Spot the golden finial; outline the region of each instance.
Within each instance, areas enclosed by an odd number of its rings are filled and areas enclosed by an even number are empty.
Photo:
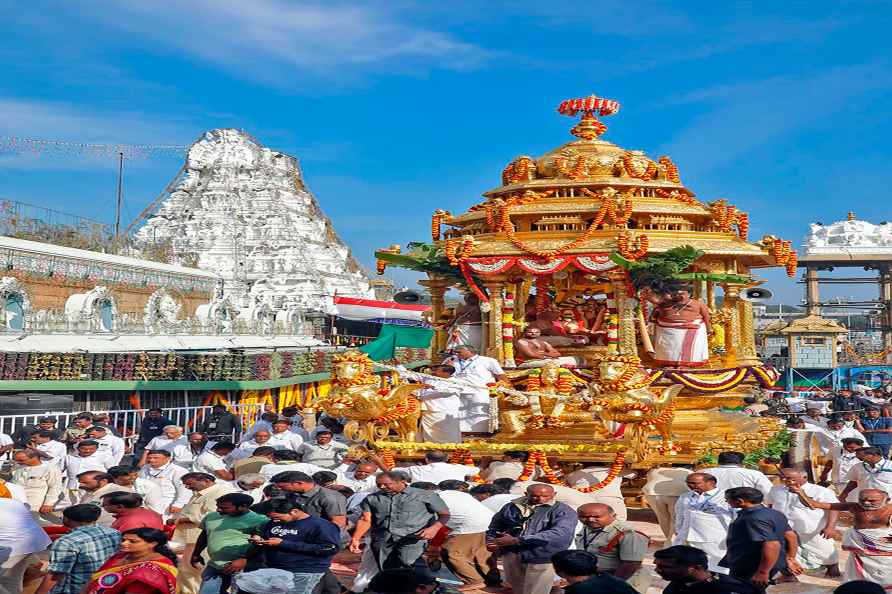
[[[581,111],[583,115],[580,121],[570,130],[573,135],[586,140],[593,140],[605,132],[608,127],[595,117],[595,113],[602,116],[613,115],[619,111],[620,104],[616,101],[592,95],[584,98],[569,99],[562,102],[557,109],[560,114],[574,117]]]

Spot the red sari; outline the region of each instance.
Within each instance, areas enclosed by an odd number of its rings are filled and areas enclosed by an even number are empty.
[[[117,594],[123,592],[138,594],[175,594],[176,590],[177,574],[176,566],[167,558],[131,563],[121,563],[126,555],[122,553],[118,553],[109,558],[92,577],[87,590],[87,594]]]

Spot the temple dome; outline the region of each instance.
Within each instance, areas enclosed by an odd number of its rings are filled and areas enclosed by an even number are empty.
[[[849,213],[848,217],[844,220],[837,221],[829,225],[815,223],[810,226],[810,230],[804,241],[804,251],[806,255],[817,254],[827,254],[847,252],[860,252],[881,253],[892,252],[892,224],[885,221],[877,224],[857,219],[853,213]]]

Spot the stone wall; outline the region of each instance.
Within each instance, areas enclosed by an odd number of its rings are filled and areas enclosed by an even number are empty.
[[[2,276],[12,276],[18,279],[27,291],[31,300],[32,311],[49,310],[63,313],[66,301],[72,294],[85,293],[96,287],[97,282],[88,280],[80,280],[32,275],[15,271],[8,271]],[[114,296],[119,315],[124,314],[142,315],[148,299],[158,288],[154,287],[137,287],[124,284],[106,284]],[[208,303],[211,294],[199,292],[184,292],[173,289],[167,290],[182,305],[181,316],[186,317],[194,316],[196,308],[200,305]]]

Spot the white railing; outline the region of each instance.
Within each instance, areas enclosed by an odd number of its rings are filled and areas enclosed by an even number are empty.
[[[97,411],[93,414],[107,414],[110,418],[110,425],[125,441],[129,453],[138,438],[140,425],[146,413],[146,409],[129,409],[124,410]],[[0,432],[11,436],[16,431],[23,427],[36,425],[40,417],[54,417],[57,421],[56,428],[62,432],[80,412],[61,412],[47,411],[40,413],[9,415],[0,415]],[[211,411],[212,406],[193,406],[191,407],[182,407],[162,408],[163,414],[177,425],[183,427],[186,433],[193,432],[204,416]],[[263,404],[234,404],[230,409],[242,419],[243,430],[249,429],[263,411]]]

